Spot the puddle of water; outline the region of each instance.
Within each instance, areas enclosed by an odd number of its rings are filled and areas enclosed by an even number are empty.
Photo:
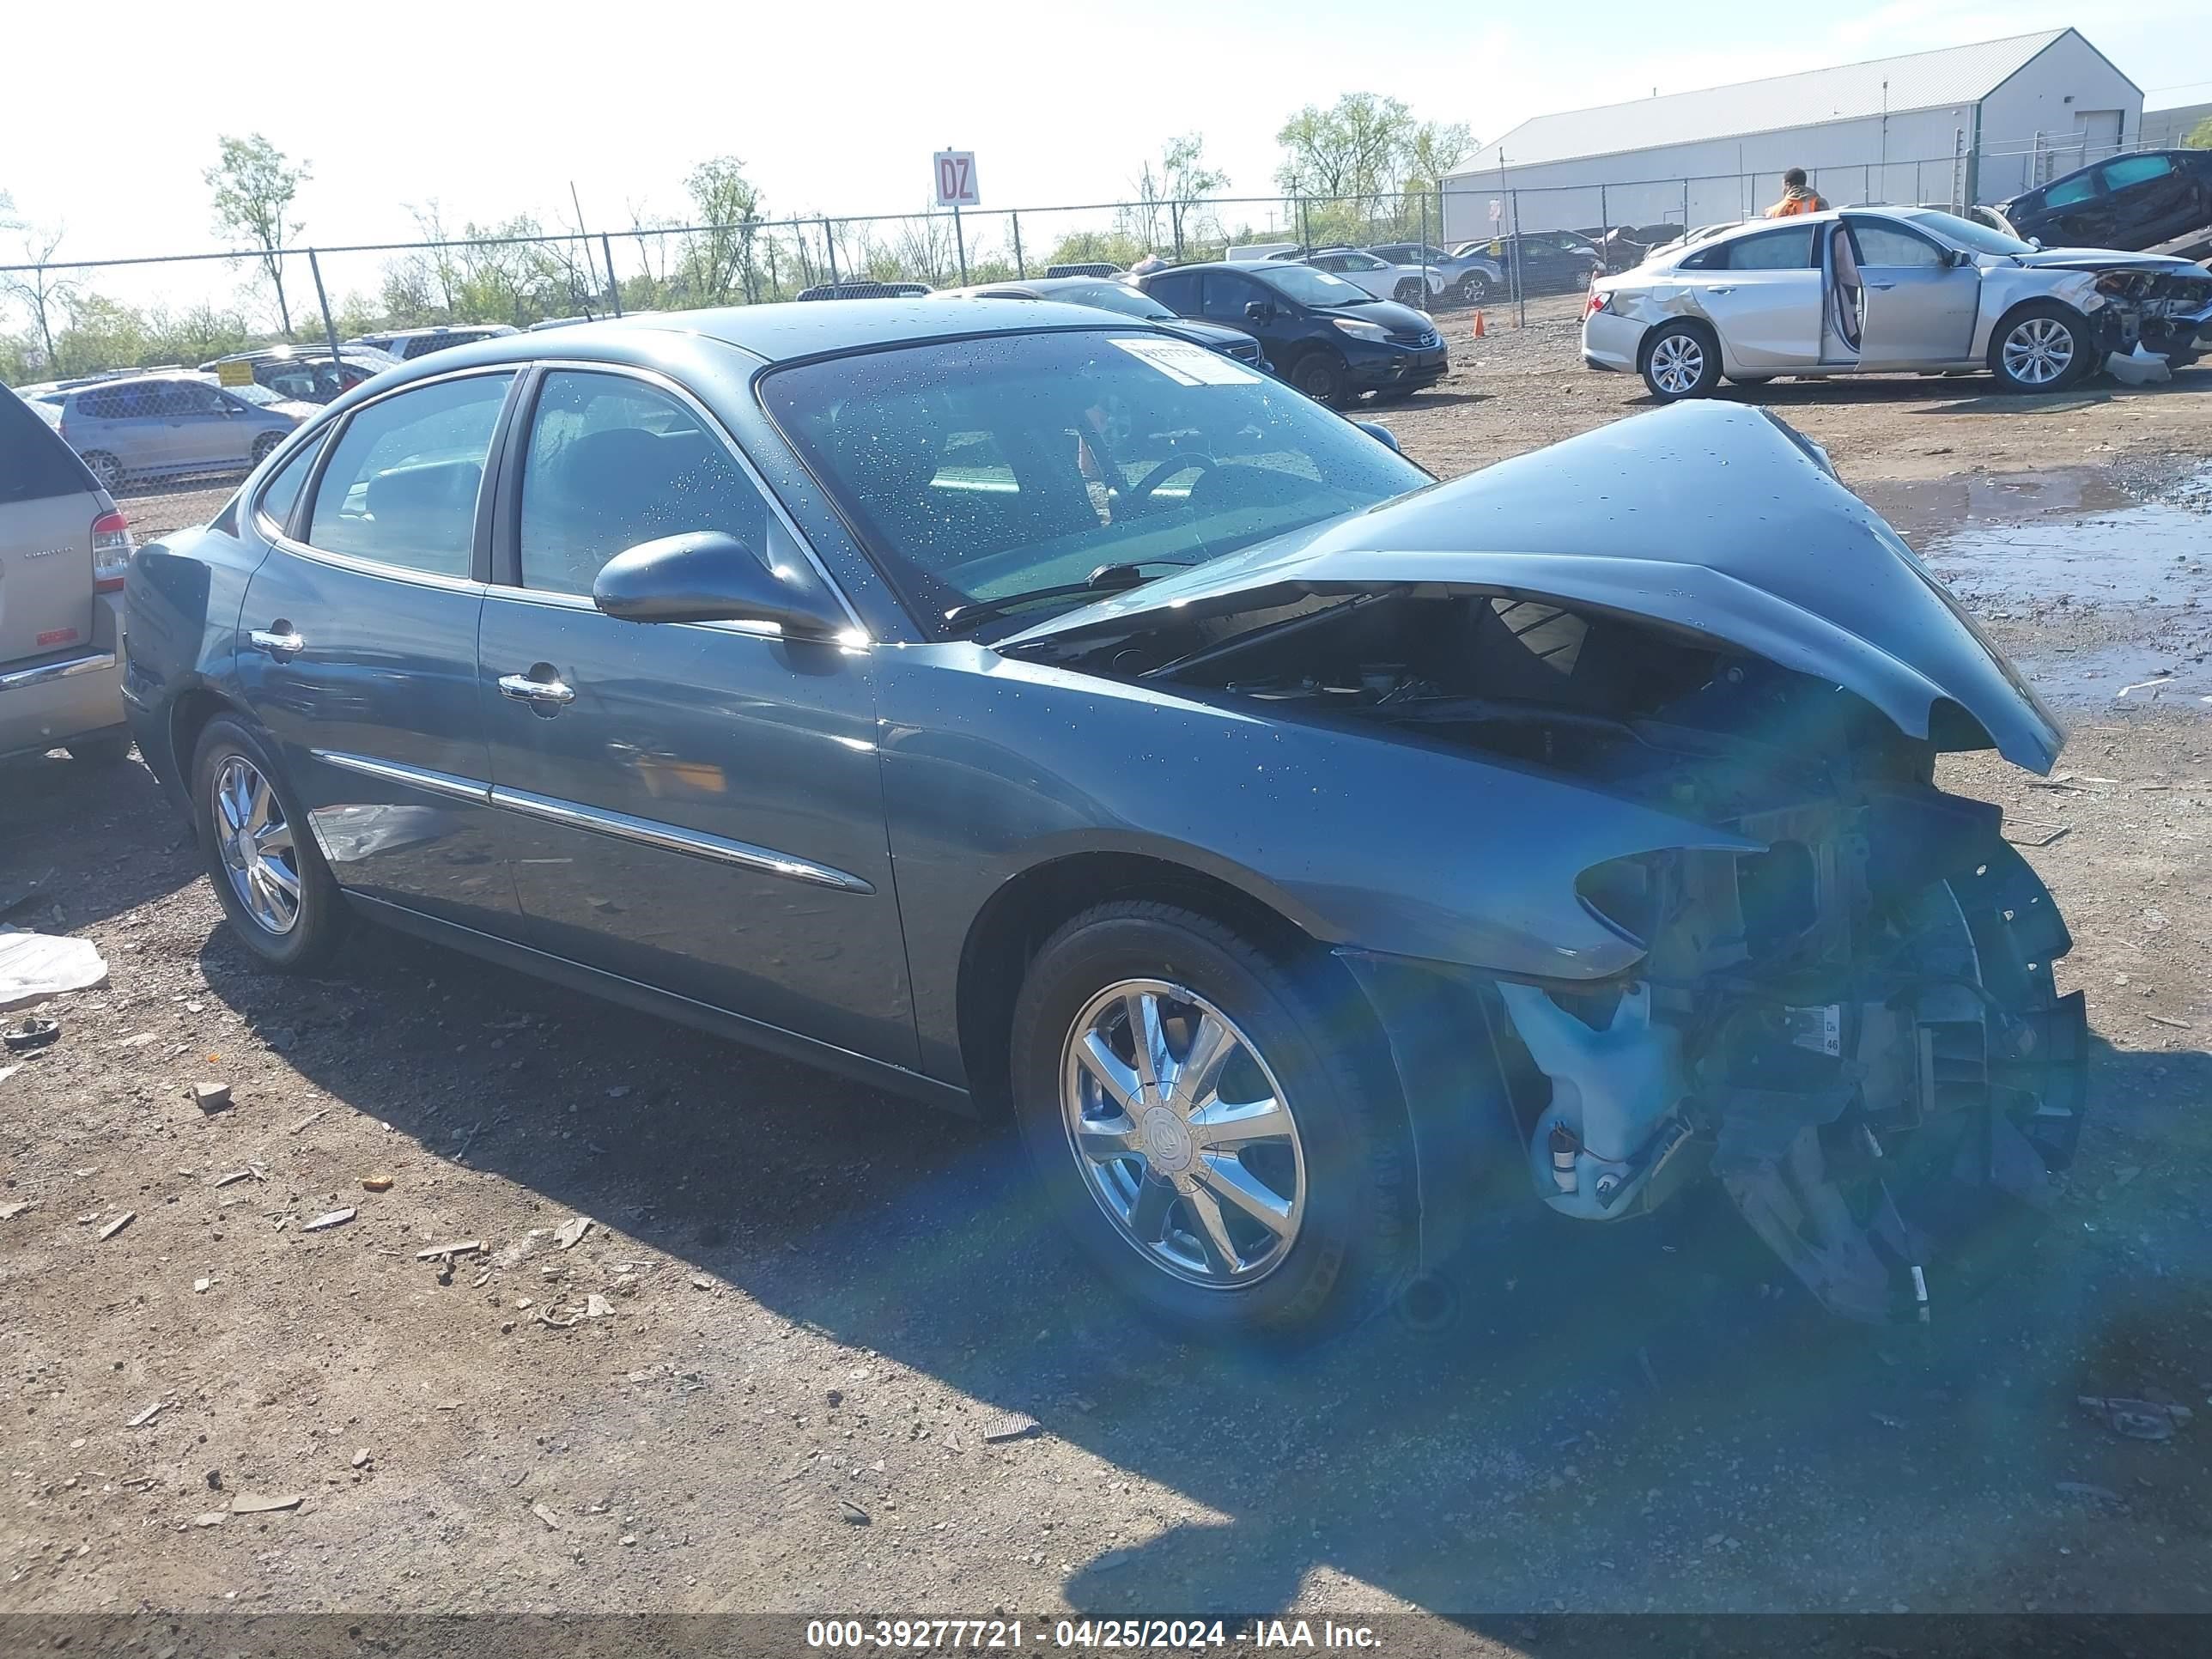
[[[1997,619],[2059,602],[2092,608],[2212,603],[2212,470],[2204,469],[2149,503],[2133,498],[2103,471],[2063,469],[2044,474],[1981,476],[1883,487],[1868,497],[1920,552],[1929,567],[1977,611]]]
[[[2212,660],[2193,661],[2185,657],[2133,643],[2069,652],[2036,653],[2013,656],[2014,665],[2044,699],[2054,705],[2112,708],[2172,707],[2212,712]]]

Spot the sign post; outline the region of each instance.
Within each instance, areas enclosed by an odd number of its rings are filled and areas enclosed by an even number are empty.
[[[933,154],[933,178],[936,205],[951,209],[962,285],[965,286],[969,280],[960,208],[981,204],[973,152],[945,149]]]

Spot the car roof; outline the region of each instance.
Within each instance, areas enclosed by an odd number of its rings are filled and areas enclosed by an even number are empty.
[[[607,319],[562,330],[495,337],[408,362],[402,371],[386,371],[384,385],[437,375],[464,367],[530,362],[544,356],[578,353],[588,343],[593,355],[615,361],[660,355],[669,336],[711,340],[770,363],[859,350],[993,335],[1156,326],[1133,316],[1110,319],[1098,309],[1042,300],[1016,307],[953,307],[931,297],[769,303]]]

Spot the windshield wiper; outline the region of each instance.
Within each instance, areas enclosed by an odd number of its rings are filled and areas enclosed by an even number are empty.
[[[949,629],[960,631],[1030,602],[1132,589],[1152,579],[1142,574],[1146,568],[1156,567],[1188,568],[1194,561],[1164,559],[1103,564],[1092,571],[1083,582],[1026,590],[993,598],[967,601],[945,611],[942,622]]]

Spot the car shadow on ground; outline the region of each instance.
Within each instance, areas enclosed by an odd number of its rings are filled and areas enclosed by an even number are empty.
[[[12,906],[0,919],[21,927],[52,932],[76,932],[180,889],[199,875],[204,867],[186,829],[171,809],[152,775],[135,760],[118,766],[87,763],[55,755],[0,763],[0,906]],[[88,845],[115,849],[104,866],[86,866],[76,850]]]
[[[2207,1303],[2204,1263],[2131,1224],[2175,1203],[2184,1170],[2134,1182],[2087,1222],[2076,1193],[2053,1224],[1991,1242],[2033,1258],[1996,1289],[1971,1300],[1934,1271],[1935,1323],[1881,1331],[1841,1323],[1811,1304],[1721,1200],[1686,1201],[1648,1220],[1590,1229],[1533,1210],[1516,1249],[1486,1246],[1451,1265],[1456,1315],[1426,1330],[1388,1315],[1317,1352],[1231,1352],[1179,1345],[1135,1318],[1073,1259],[1042,1216],[1012,1137],[374,929],[362,930],[331,981],[269,976],[221,933],[201,956],[213,991],[256,1024],[292,1027],[291,1063],[325,1091],[448,1157],[465,1143],[469,1161],[732,1284],[781,1316],[1040,1420],[1043,1429],[1211,1512],[1130,1546],[1085,1536],[1079,1498],[1057,1535],[1070,1602],[1090,1612],[1282,1608],[1317,1574],[1349,1576],[1427,1610],[1888,1608],[1910,1583],[1915,1606],[2100,1605],[2097,1581],[2067,1589],[2053,1538],[2080,1521],[2055,1483],[2087,1479],[2195,1539],[2207,1437],[2154,1447],[2104,1442],[2076,1413],[2076,1393],[2191,1388]],[[2094,1092],[2123,1103],[2093,1138],[2078,1188],[2107,1182],[2119,1156],[2202,1169],[2204,1146],[2168,1147],[2179,1103],[2212,1094],[2212,1056],[2099,1048]]]

